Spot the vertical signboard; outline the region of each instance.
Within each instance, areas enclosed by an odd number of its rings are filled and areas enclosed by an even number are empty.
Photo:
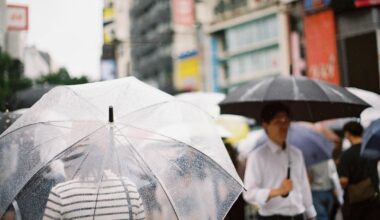
[[[28,29],[28,18],[29,20],[28,8],[27,6],[15,5],[7,5],[7,17],[6,22],[8,31],[27,31]]]
[[[200,62],[198,54],[196,51],[192,51],[181,54],[178,58],[176,64],[175,81],[176,89],[181,90],[192,91],[201,89],[201,79]]]
[[[340,83],[340,78],[338,62],[338,58],[336,38],[336,33],[334,15],[332,10],[327,10],[315,14],[309,15],[304,18],[305,35],[306,43],[307,72],[307,75],[311,78],[323,80],[331,83],[339,85]]]
[[[194,0],[172,0],[172,7],[173,23],[177,25],[190,26],[194,25],[195,21],[195,9]]]

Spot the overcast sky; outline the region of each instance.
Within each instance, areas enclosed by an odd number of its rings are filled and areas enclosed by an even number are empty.
[[[102,14],[103,0],[7,0],[7,4],[15,3],[29,6],[29,18],[28,45],[34,45],[38,49],[49,53],[57,65],[66,67],[72,76],[77,76],[86,75],[92,80],[97,80],[100,76],[100,61],[102,42]]]

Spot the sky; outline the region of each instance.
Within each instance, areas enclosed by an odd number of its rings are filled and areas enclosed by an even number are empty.
[[[85,75],[91,80],[96,80],[100,78],[100,59],[102,47],[102,16],[103,0],[7,0],[7,4],[17,4],[29,6],[29,30],[27,36],[27,46],[35,46],[39,50],[49,53],[56,65],[67,68],[70,74],[75,77]]]

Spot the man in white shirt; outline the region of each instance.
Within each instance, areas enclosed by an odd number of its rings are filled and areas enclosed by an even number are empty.
[[[268,137],[268,141],[258,148],[249,154],[246,167],[244,183],[247,190],[244,194],[245,200],[250,203],[255,203],[259,205],[259,220],[303,220],[305,217],[311,220],[317,215],[313,205],[310,187],[307,176],[303,157],[301,151],[294,147],[286,144],[286,139],[290,122],[290,111],[286,106],[280,103],[272,103],[265,106],[261,114],[261,119],[262,125],[266,132]]]

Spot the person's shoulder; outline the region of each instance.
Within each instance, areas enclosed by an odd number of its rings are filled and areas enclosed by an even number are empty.
[[[294,154],[298,156],[302,156],[302,151],[296,147],[292,145],[289,145],[289,150]]]
[[[353,156],[359,152],[360,152],[360,146],[355,145],[351,145],[349,148],[343,151],[341,156],[344,157],[349,157]]]
[[[61,192],[71,188],[76,187],[79,183],[80,185],[80,181],[78,180],[70,180],[66,181],[59,183],[53,187],[51,191],[58,193],[62,193]]]
[[[269,150],[267,146],[266,147],[266,143],[262,144],[261,145],[256,147],[249,152],[248,157],[249,158],[260,158],[263,156],[261,155],[267,154],[265,153]]]

